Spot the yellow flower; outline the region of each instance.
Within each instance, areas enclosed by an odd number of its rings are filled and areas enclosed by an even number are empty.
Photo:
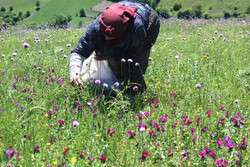
[[[151,129],[147,128],[146,130],[149,131]]]
[[[99,137],[101,135],[96,134],[96,137]]]
[[[48,126],[48,124],[45,124],[45,126]]]
[[[47,143],[48,146],[52,144],[51,143]]]
[[[45,117],[49,117],[49,115],[47,114],[45,114]]]
[[[72,164],[73,164],[77,161],[75,157],[74,156],[71,160]]]
[[[57,161],[55,161],[51,163],[55,164],[53,165],[57,165]]]

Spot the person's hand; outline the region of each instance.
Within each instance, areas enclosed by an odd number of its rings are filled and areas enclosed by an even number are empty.
[[[73,86],[77,85],[75,86],[80,86],[84,84],[82,82],[80,78],[81,77],[74,77],[70,79],[70,84]]]

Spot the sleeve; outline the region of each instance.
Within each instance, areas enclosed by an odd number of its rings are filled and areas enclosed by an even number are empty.
[[[142,22],[142,20],[138,17],[137,16],[134,22],[134,30],[133,37],[132,35],[133,41],[132,46],[137,48],[138,49],[142,50],[143,49],[143,45],[146,39],[146,30],[145,26]]]
[[[98,34],[96,32],[95,27],[98,23],[99,25],[97,18],[95,21],[91,23],[91,24],[88,28],[84,34],[80,39],[77,46],[75,47],[70,56],[70,66],[69,64],[70,78],[72,78],[78,76],[79,76],[82,69],[82,65],[86,57],[87,59],[93,51],[94,49],[94,42]]]

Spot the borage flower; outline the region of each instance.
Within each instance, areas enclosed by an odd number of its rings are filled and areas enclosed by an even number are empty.
[[[223,139],[221,138],[217,140],[216,144],[220,149],[223,143]]]
[[[223,157],[222,159],[217,159],[215,163],[215,165],[219,166],[220,167],[226,167],[228,165],[228,161],[224,160],[223,161]]]

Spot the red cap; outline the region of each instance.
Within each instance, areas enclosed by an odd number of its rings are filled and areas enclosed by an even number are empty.
[[[136,15],[135,11],[139,8],[134,6],[130,7],[126,7],[125,4],[121,4],[117,3],[118,4],[114,4],[106,8],[106,10],[104,10],[99,19],[100,27],[101,32],[106,36],[111,37],[118,37],[125,33],[129,24],[135,19]]]

